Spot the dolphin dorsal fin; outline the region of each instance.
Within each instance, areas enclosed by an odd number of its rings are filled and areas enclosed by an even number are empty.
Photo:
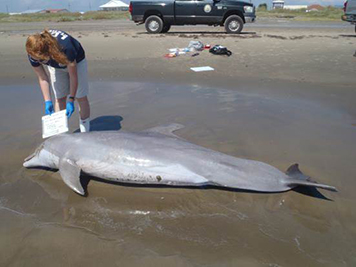
[[[307,176],[301,172],[299,168],[299,164],[297,163],[295,163],[288,168],[286,172],[287,175],[292,178],[306,181],[310,181],[311,183],[311,180],[309,176]]]
[[[85,193],[80,181],[80,177],[81,169],[77,166],[75,162],[67,158],[61,158],[59,164],[59,172],[62,178],[66,185],[68,185],[72,190],[81,195],[84,195]]]
[[[154,127],[143,131],[144,132],[154,133],[158,133],[173,137],[177,138],[181,138],[173,133],[174,132],[180,129],[184,128],[184,125],[179,124],[175,123],[170,123],[172,124],[167,124],[159,126]]]
[[[299,164],[297,163],[296,163],[292,165],[287,169],[286,174],[291,176],[295,175],[299,175],[302,174],[302,173],[299,168]]]

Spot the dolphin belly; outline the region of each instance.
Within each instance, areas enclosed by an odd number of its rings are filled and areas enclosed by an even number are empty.
[[[84,173],[107,180],[126,183],[141,184],[173,185],[190,186],[199,186],[207,184],[209,180],[202,176],[190,170],[179,164],[152,166],[146,166],[142,167],[125,164],[102,162],[85,162],[77,161],[78,164]]]

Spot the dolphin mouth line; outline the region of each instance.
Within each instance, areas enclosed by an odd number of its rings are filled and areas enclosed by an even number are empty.
[[[36,156],[36,152],[33,153],[29,156],[24,159],[24,162],[26,162],[30,160]]]
[[[43,148],[43,144],[42,144],[35,150],[36,151],[24,159],[24,162],[26,162],[30,160],[39,154],[39,153],[42,149]]]

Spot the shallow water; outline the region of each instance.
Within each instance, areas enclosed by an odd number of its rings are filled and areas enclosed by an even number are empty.
[[[91,87],[93,130],[117,130],[138,131],[161,124],[176,122],[187,126],[176,133],[189,141],[233,156],[263,161],[284,170],[297,161],[302,171],[318,182],[333,185],[339,189],[338,193],[310,190],[298,190],[277,194],[246,193],[211,189],[137,187],[113,185],[91,180],[88,186],[89,196],[85,198],[75,194],[61,181],[59,174],[42,170],[27,170],[22,167],[23,159],[30,154],[41,141],[41,126],[42,104],[39,90],[36,85],[1,86],[0,113],[0,134],[0,266],[74,265],[167,266],[313,266],[352,266],[356,264],[355,185],[356,128],[355,107],[350,104],[350,95],[334,98],[330,88],[302,88],[303,95],[292,90],[282,91],[266,87],[258,90],[208,88],[195,85],[180,86],[176,85],[126,82],[93,82]],[[77,116],[70,120],[71,131],[78,128]]]

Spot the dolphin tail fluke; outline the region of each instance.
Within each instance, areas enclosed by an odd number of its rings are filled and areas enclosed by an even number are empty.
[[[297,164],[293,164],[295,165],[290,166],[286,172],[286,174],[291,178],[286,181],[287,185],[291,187],[300,186],[306,186],[319,188],[335,192],[337,192],[337,190],[335,187],[318,183],[313,181],[309,177],[305,175],[299,170],[299,165]]]

